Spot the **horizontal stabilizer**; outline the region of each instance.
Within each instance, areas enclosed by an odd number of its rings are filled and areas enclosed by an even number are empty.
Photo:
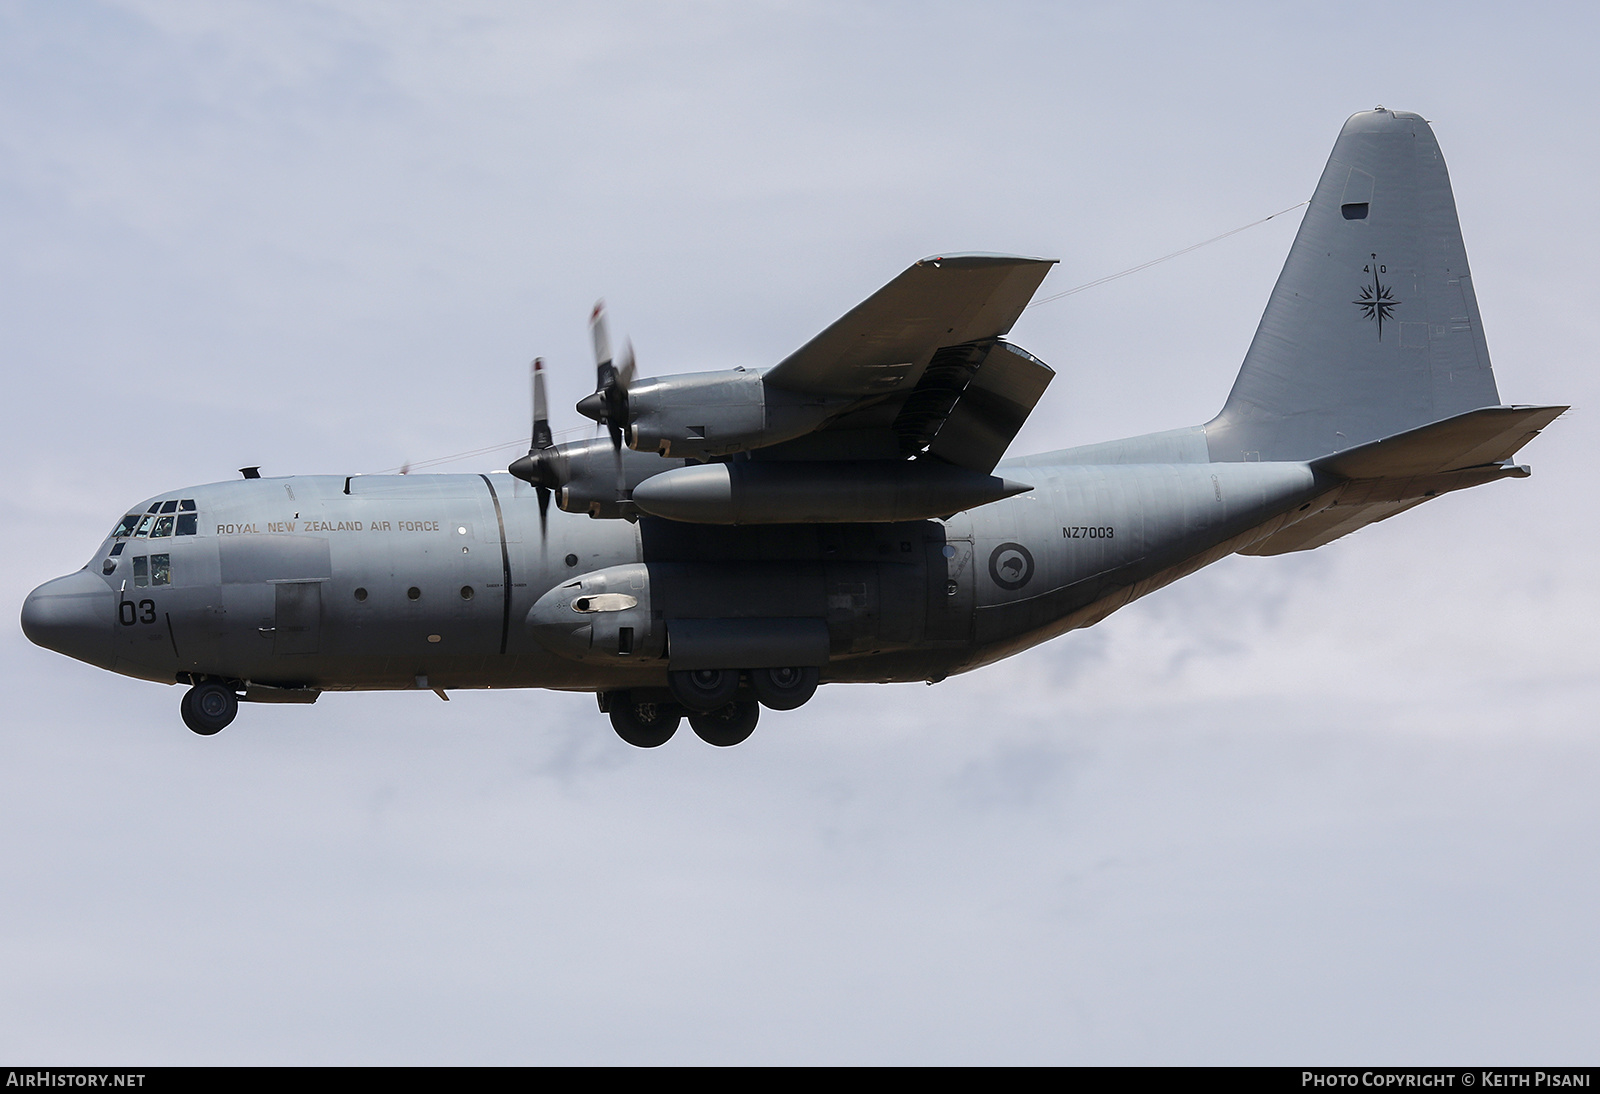
[[[1435,474],[1504,462],[1569,407],[1561,406],[1500,406],[1477,409],[1311,461],[1312,468],[1348,479],[1400,478]]]
[[[1527,469],[1510,463],[1511,456],[1568,408],[1543,406],[1511,406],[1483,408],[1311,461],[1313,469],[1348,480],[1335,488],[1325,507],[1239,552],[1254,555],[1271,555],[1313,549],[1413,507],[1442,494],[1506,478],[1527,476]]]

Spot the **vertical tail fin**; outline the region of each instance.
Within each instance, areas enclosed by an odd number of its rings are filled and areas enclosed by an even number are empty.
[[[1212,461],[1309,460],[1475,409],[1499,403],[1447,171],[1430,126],[1420,115],[1378,109],[1351,116],[1338,138],[1224,409],[1205,429]]]

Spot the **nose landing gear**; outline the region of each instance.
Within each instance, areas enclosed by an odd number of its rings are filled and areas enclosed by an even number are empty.
[[[234,720],[238,710],[238,698],[233,689],[214,681],[206,681],[191,687],[184,695],[180,705],[180,712],[186,726],[197,734],[205,736],[213,735],[225,728]]]

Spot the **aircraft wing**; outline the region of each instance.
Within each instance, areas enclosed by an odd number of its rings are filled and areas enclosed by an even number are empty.
[[[922,259],[766,373],[766,383],[795,392],[823,395],[878,395],[913,387],[937,350],[943,347],[1000,337],[1009,331],[1055,260],[986,254],[960,254]]]
[[[990,472],[1054,376],[1051,368],[1003,340],[1055,261],[988,253],[929,257],[918,262],[763,375],[766,386],[802,395],[845,400],[841,410],[813,434],[757,452],[756,458],[850,459],[911,457],[926,452],[954,465]]]

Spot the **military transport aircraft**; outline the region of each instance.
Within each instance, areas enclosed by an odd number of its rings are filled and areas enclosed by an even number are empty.
[[[533,446],[502,475],[258,477],[168,491],[131,507],[84,569],[41,585],[24,602],[21,625],[32,642],[127,676],[186,685],[181,716],[195,733],[214,734],[233,721],[240,701],[310,703],[324,690],[538,687],[593,692],[623,740],[645,748],[666,742],[686,714],[696,734],[716,746],[744,741],[764,707],[788,711],[810,700],[820,682],[943,680],[1103,619],[1121,606],[1232,553],[1269,555],[1314,548],[1447,492],[1529,473],[1511,457],[1566,407],[1500,404],[1445,166],[1426,120],[1379,107],[1345,123],[1223,411],[1206,424],[1002,462],[1007,447],[1053,378],[1048,366],[1004,339],[1053,262],[1005,255],[953,254],[921,260],[774,367],[637,379],[630,350],[613,359],[603,313],[592,318],[599,382],[577,409],[607,429],[593,440],[553,444],[539,364],[535,363]]]

